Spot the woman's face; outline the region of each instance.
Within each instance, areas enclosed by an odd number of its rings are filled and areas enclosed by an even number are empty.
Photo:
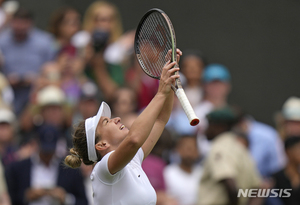
[[[203,64],[202,60],[195,56],[187,56],[182,63],[182,71],[184,75],[187,79],[189,81],[200,81],[202,76],[202,72],[204,68],[204,64]]]
[[[111,118],[105,117],[101,117],[97,126],[96,130],[96,134],[100,135],[102,139],[106,140],[112,145],[118,145],[124,140],[127,135],[129,131],[121,122],[121,119],[118,117],[110,119]]]
[[[95,21],[95,29],[100,29],[105,31],[111,33],[113,29],[115,20],[115,13],[113,9],[109,7],[103,7],[99,9],[98,10],[96,13],[94,21]]]
[[[60,25],[59,32],[61,37],[69,39],[79,30],[80,26],[80,18],[79,14],[75,11],[68,11],[65,16]]]

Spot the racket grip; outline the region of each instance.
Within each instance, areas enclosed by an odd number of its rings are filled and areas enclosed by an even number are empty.
[[[188,118],[190,125],[193,126],[197,125],[199,123],[199,119],[196,115],[186,95],[183,89],[182,88],[178,88],[175,93],[181,104]]]

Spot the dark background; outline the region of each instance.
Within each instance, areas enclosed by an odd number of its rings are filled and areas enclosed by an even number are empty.
[[[164,10],[172,20],[176,33],[177,45],[181,50],[190,49],[200,49],[205,53],[210,63],[221,63],[228,67],[232,75],[233,90],[230,96],[230,102],[241,106],[258,120],[274,125],[273,117],[275,112],[280,110],[285,100],[292,95],[300,97],[299,91],[300,63],[300,0],[294,0],[194,0],[174,0],[170,1],[156,0],[111,0],[119,9],[121,14],[125,31],[136,28],[141,17],[148,10],[155,7]],[[63,5],[73,6],[83,14],[88,5],[94,1],[91,0],[21,0],[21,5],[34,11],[38,27],[45,29],[51,13],[57,8]]]

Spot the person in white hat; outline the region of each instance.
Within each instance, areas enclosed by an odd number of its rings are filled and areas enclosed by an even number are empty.
[[[285,139],[289,136],[293,136],[300,135],[300,98],[298,97],[292,96],[287,99],[283,105],[281,113],[282,118],[278,125],[279,132],[281,133],[283,139]]]
[[[180,76],[173,73],[180,69],[172,67],[176,64],[168,62],[163,69],[159,86],[157,93],[149,104],[134,122],[129,130],[121,123],[121,119],[118,117],[110,119],[111,115],[110,107],[103,101],[96,116],[89,118],[77,125],[73,137],[73,143],[74,147],[70,150],[71,155],[68,155],[65,159],[65,164],[73,168],[78,168],[82,162],[87,165],[94,165],[92,173],[90,177],[92,181],[94,205],[102,204],[107,205],[112,204],[117,205],[121,204],[140,205],[156,205],[156,194],[141,166],[142,161],[149,154],[159,138],[170,116],[172,108],[174,94],[171,88],[171,84]],[[176,53],[181,56],[181,50]]]

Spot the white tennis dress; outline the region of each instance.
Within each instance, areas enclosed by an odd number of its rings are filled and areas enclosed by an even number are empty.
[[[105,155],[100,162],[97,163],[94,168],[90,177],[92,181],[94,205],[156,205],[156,193],[149,181],[148,178],[142,168],[141,165],[144,155],[143,150],[140,148],[137,153],[131,161],[120,171],[113,175],[108,171],[108,159],[113,151]]]

